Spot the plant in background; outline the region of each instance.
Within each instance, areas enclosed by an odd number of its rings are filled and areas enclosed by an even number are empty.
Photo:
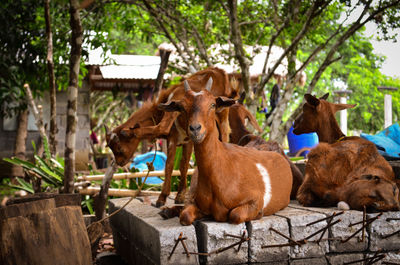
[[[64,158],[56,156],[56,158],[51,157],[49,148],[47,138],[43,139],[44,151],[44,156],[43,158],[39,156],[35,145],[32,141],[32,145],[34,149],[34,162],[29,161],[20,159],[16,157],[8,158],[3,158],[3,160],[9,163],[19,166],[23,168],[26,175],[29,179],[29,182],[21,178],[16,178],[20,185],[9,185],[13,188],[24,190],[30,193],[34,193],[33,182],[34,181],[40,178],[41,182],[40,191],[52,191],[59,190],[63,186],[64,166]]]

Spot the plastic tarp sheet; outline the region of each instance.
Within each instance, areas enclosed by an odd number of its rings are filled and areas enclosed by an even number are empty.
[[[374,135],[372,135],[361,133],[361,137],[368,140],[372,142],[377,146],[379,153],[383,155],[387,160],[396,160],[400,159],[400,127],[398,123],[395,123],[384,130]]]
[[[153,167],[154,165],[154,170],[164,170],[165,168],[166,161],[167,157],[163,152],[157,151],[156,156],[154,151],[149,152],[144,154],[138,155],[134,158],[132,165],[131,163],[131,168],[134,167],[140,171],[144,171],[149,169],[148,168],[146,162],[147,162],[151,163],[154,158]],[[156,177],[148,177],[146,181],[147,184],[159,184],[163,182],[160,178]],[[155,158],[154,157],[155,154]]]

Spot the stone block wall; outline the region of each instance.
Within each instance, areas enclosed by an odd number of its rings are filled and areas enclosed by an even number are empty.
[[[189,226],[181,226],[177,217],[165,221],[158,215],[159,209],[134,199],[128,206],[111,218],[110,222],[113,230],[114,240],[117,251],[129,264],[247,264],[251,263],[268,264],[349,264],[400,264],[400,233],[394,233],[400,230],[400,212],[385,212],[365,228],[363,237],[361,230],[363,217],[363,213],[358,211],[346,211],[342,212],[334,208],[319,208],[303,207],[294,201],[286,208],[273,215],[257,220],[237,225],[215,222],[211,220],[200,220]],[[109,200],[110,212],[115,211],[127,202],[127,198]],[[174,246],[180,234],[183,238],[190,255],[185,254],[183,243],[178,242],[174,251]],[[379,214],[366,214],[366,220],[375,217]],[[239,249],[240,237],[245,238]]]
[[[78,107],[77,111],[78,115],[78,119],[76,141],[76,152],[77,170],[86,169],[86,163],[88,162],[90,145],[89,139],[90,127],[89,112],[90,94],[88,82],[84,81],[82,86],[79,90],[78,97]],[[10,165],[1,159],[5,157],[10,157],[14,155],[14,149],[16,134],[16,130],[8,130],[4,128],[3,117],[0,116],[0,176],[9,176],[10,170]],[[57,150],[60,156],[64,155],[65,142],[66,122],[67,100],[67,91],[57,92],[57,124],[58,128],[57,141],[58,141]],[[39,132],[36,130],[28,130],[28,133],[26,141],[26,154],[28,158],[33,156],[33,148],[31,143],[33,140],[36,144],[40,138]],[[41,100],[36,103],[43,106],[43,115],[44,123],[50,125],[50,104],[49,95],[46,93]],[[35,127],[33,118],[31,118],[30,127]],[[17,121],[14,122],[16,125]]]

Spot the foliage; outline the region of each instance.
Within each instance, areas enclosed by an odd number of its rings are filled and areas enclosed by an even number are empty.
[[[3,158],[3,160],[9,163],[22,167],[29,178],[30,182],[28,182],[23,179],[16,178],[20,185],[12,185],[13,188],[17,188],[22,189],[30,193],[34,193],[32,182],[33,180],[38,178],[42,180],[42,184],[41,191],[56,190],[60,189],[63,185],[64,167],[64,163],[63,158],[58,157],[54,158],[51,157],[47,142],[47,137],[44,140],[45,157],[41,158],[35,151],[33,163],[29,161],[20,159],[16,157],[8,158]],[[33,144],[35,150],[34,143]]]
[[[40,86],[40,81],[37,77],[44,75],[45,67],[38,65],[38,58],[45,58],[45,46],[40,45],[40,36],[43,35],[43,28],[39,23],[36,11],[40,5],[40,1],[34,1],[24,0],[18,1],[6,0],[2,2],[0,10],[0,23],[2,27],[0,34],[0,102],[2,115],[10,115],[18,113],[18,111],[27,107],[26,103],[20,101],[25,95],[22,89],[24,83],[28,81],[32,81],[32,87]]]
[[[281,107],[271,115],[271,121],[264,123],[264,127],[273,121],[271,131],[279,130],[284,132],[295,117],[304,94],[312,92],[317,93],[336,90],[333,81],[345,82],[358,96],[354,98],[359,104],[365,102],[361,95],[365,96],[367,91],[372,91],[371,88],[389,82],[379,73],[379,66],[383,59],[374,55],[369,41],[362,36],[365,23],[377,23],[383,38],[392,38],[389,28],[399,28],[397,8],[400,4],[398,0],[373,3],[366,1],[353,2],[343,1],[296,2],[290,1],[238,1],[237,13],[239,27],[243,44],[253,47],[251,53],[246,52],[245,57],[250,61],[259,51],[259,45],[265,46],[276,45],[283,48],[287,55],[283,58],[288,61],[288,74],[283,85]],[[225,1],[160,1],[145,0],[135,2],[136,6],[143,11],[137,19],[137,27],[144,27],[144,32],[154,31],[152,42],[160,35],[165,36],[175,47],[180,60],[169,68],[186,73],[191,67],[197,70],[214,63],[229,62],[233,59],[238,59],[232,38],[232,29],[230,23],[232,11]],[[372,131],[382,126],[382,119],[377,119],[374,124],[370,125],[367,118],[368,114],[365,107],[359,109],[353,116],[359,116],[360,112],[366,117],[363,121],[352,123],[353,129],[368,131]],[[260,96],[264,89],[267,93],[274,83],[271,73],[269,69],[256,88],[256,97]],[[302,88],[295,83],[296,73],[302,65],[308,77],[306,85]],[[216,44],[229,44],[227,50],[217,57],[211,48]],[[376,105],[376,113],[382,112],[383,107],[376,104],[376,99],[366,101]],[[259,104],[257,98],[254,103],[249,92],[246,103]],[[364,90],[354,87],[354,81],[363,83]],[[369,75],[365,82],[360,81]],[[369,81],[368,87],[364,84]],[[273,63],[268,67],[274,67]]]
[[[277,112],[270,118],[277,121],[266,131],[279,129],[284,132],[284,126],[292,121],[305,93],[321,94],[328,91],[334,96],[335,82],[344,82],[353,93],[349,98],[349,103],[358,103],[357,108],[349,111],[349,129],[373,132],[383,127],[383,94],[377,90],[378,85],[399,87],[399,80],[383,76],[378,69],[385,58],[374,55],[370,42],[363,35],[364,25],[356,21],[359,11],[365,10],[362,22],[375,23],[379,30],[379,39],[394,39],[391,29],[400,27],[399,0],[369,1],[264,1],[238,1],[237,14],[242,43],[253,48],[244,55],[250,63],[256,53],[260,52],[259,46],[275,45],[285,49],[289,72],[282,90],[281,115]],[[90,7],[81,11],[84,34],[82,67],[90,49],[102,47],[105,52],[153,55],[161,42],[175,43],[178,61],[169,64],[169,71],[187,74],[191,68],[199,70],[207,66],[223,62],[233,62],[238,70],[237,56],[232,38],[232,29],[230,25],[230,10],[225,1],[195,0],[154,1],[150,0],[94,1]],[[25,0],[6,0],[1,3],[0,18],[3,29],[0,33],[0,100],[2,115],[10,115],[25,107],[23,83],[29,82],[37,97],[48,87],[46,71],[46,43],[43,5],[41,1]],[[68,5],[64,0],[51,1],[55,72],[58,90],[66,89],[68,81],[69,37],[70,31]],[[113,94],[98,97],[101,104],[92,104],[91,114],[100,121],[98,125],[105,123],[114,125],[124,121],[133,110],[121,104],[129,94]],[[258,97],[264,92],[268,98],[270,89],[275,82],[266,69],[265,82],[260,78],[253,103],[249,92],[246,102],[259,105]],[[303,63],[308,80],[304,87],[291,84],[296,72]],[[399,120],[399,93],[393,93],[394,120]],[[216,44],[227,45],[217,57],[214,48]],[[81,67],[80,82],[87,73],[85,68]],[[271,124],[260,118],[265,128]]]

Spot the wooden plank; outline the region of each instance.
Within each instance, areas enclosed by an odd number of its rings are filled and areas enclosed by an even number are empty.
[[[108,196],[123,197],[134,197],[139,195],[141,196],[150,196],[157,195],[157,196],[162,192],[158,191],[144,191],[142,190],[139,194],[138,190],[122,189],[112,189],[112,188],[108,190]],[[92,195],[92,196],[96,194],[100,191],[100,187],[86,187],[88,188],[83,188],[79,189],[79,193],[82,195]],[[176,194],[176,192],[171,192],[172,195]]]
[[[135,173],[120,173],[114,174],[113,179],[116,180],[147,177],[147,172],[137,172]],[[76,181],[96,181],[103,180],[103,179],[105,175],[90,175],[86,176],[79,176]],[[165,174],[163,170],[161,171],[151,171],[148,176],[150,177],[159,176],[165,176]],[[173,170],[172,175],[173,176],[180,176],[180,171],[178,170]],[[189,169],[187,173],[189,175],[193,175],[194,171],[194,169]]]

